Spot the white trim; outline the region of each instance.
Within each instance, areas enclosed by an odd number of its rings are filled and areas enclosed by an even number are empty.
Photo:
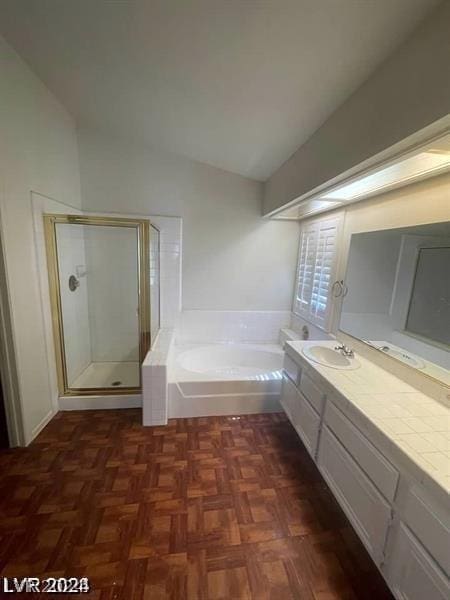
[[[130,408],[138,408],[142,407],[142,394],[137,394],[135,395],[119,395],[78,396],[65,396],[59,398],[59,408],[61,411],[84,410],[108,410]]]
[[[39,424],[32,429],[31,434],[33,440],[45,427],[50,421],[53,417],[56,414],[54,410],[51,409],[39,423]]]

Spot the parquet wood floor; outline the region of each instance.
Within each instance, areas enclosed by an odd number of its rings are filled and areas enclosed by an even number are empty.
[[[88,576],[93,590],[83,597],[104,600],[212,599],[289,599],[316,600],[393,599],[284,414],[245,415],[235,420],[228,417],[172,419],[167,427],[143,428],[139,410],[60,412],[29,448],[0,452],[0,574],[5,577]],[[21,594],[30,599],[34,594]]]

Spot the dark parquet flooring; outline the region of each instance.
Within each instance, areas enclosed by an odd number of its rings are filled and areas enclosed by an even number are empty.
[[[143,428],[139,409],[59,413],[29,448],[0,451],[0,575],[11,577],[89,577],[92,591],[79,597],[107,600],[210,599],[300,599],[308,600],[355,599],[392,600],[391,594],[333,498],[284,414],[249,415],[238,418],[216,417],[171,420],[166,427]],[[27,598],[50,596],[46,594],[19,594]],[[20,595],[6,594],[1,597],[16,598]]]

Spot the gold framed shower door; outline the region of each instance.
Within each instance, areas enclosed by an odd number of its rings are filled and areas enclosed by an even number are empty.
[[[150,221],[146,219],[60,214],[44,214],[44,228],[46,248],[53,333],[59,393],[65,396],[119,395],[141,393],[141,374],[139,386],[114,388],[115,387],[76,388],[70,387],[67,374],[67,366],[64,339],[64,332],[60,284],[56,230],[56,224],[92,225],[101,226],[135,228],[137,235],[138,313],[139,339],[139,361],[141,365],[151,345],[151,335],[150,331],[151,315],[149,279],[150,269]]]

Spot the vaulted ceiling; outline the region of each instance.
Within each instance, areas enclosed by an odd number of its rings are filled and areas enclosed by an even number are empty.
[[[268,178],[401,43],[439,2],[432,0],[0,0],[0,32],[69,110],[80,125],[92,127],[260,180]]]

